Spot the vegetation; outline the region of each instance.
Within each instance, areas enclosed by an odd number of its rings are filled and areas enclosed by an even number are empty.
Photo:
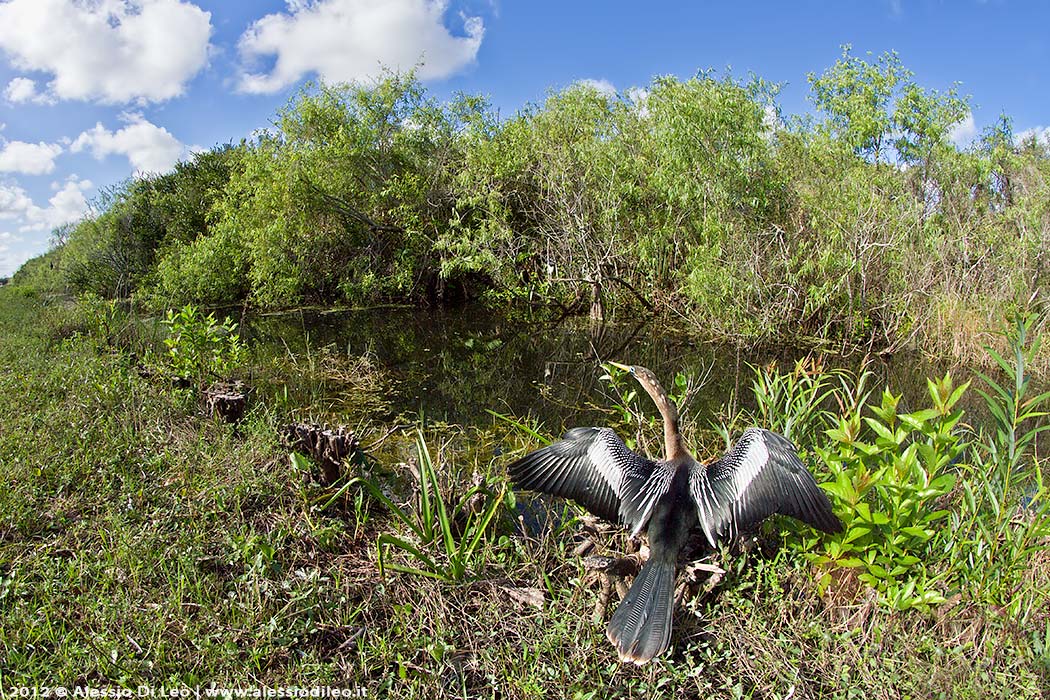
[[[388,509],[402,527],[407,527],[414,537],[414,543],[394,534],[384,533],[377,538],[377,562],[380,575],[384,574],[384,569],[425,576],[448,582],[459,582],[471,573],[470,568],[483,563],[485,536],[504,499],[504,492],[495,493],[481,484],[470,487],[455,506],[446,504],[436,468],[422,432],[416,431],[416,474],[418,485],[416,504],[404,510],[388,498],[378,484],[366,478],[351,478],[333,500],[350,488],[361,486]],[[390,562],[390,548],[402,551],[416,561],[416,567]],[[438,555],[429,555],[424,549],[436,545]],[[513,497],[507,501],[513,506]]]
[[[575,84],[501,121],[483,99],[465,95],[441,105],[410,75],[392,75],[371,85],[321,85],[304,88],[276,117],[273,129],[249,141],[196,155],[170,173],[128,182],[98,203],[97,214],[55,233],[53,251],[21,269],[13,281],[32,287],[137,299],[159,307],[245,303],[267,310],[306,303],[435,302],[479,297],[491,303],[539,303],[608,316],[638,307],[679,314],[703,334],[758,342],[812,339],[894,350],[913,340],[934,353],[982,357],[979,333],[1007,311],[1041,305],[1050,247],[1050,153],[1033,139],[1018,143],[1006,115],[966,148],[952,143],[951,134],[968,114],[970,101],[954,87],[938,92],[917,83],[895,54],[860,57],[845,47],[841,58],[821,75],[809,75],[816,116],[786,119],[776,110],[777,85],[702,72],[691,78],[656,77],[646,88],[612,96]]]
[[[258,395],[240,426],[229,426],[201,409],[195,396],[171,390],[183,357],[168,351],[169,329],[136,321],[123,305],[97,300],[77,306],[46,302],[11,287],[0,290],[0,644],[3,685],[358,685],[371,696],[434,697],[565,695],[751,697],[1039,697],[1050,681],[1046,489],[1035,439],[1045,428],[1046,395],[1032,394],[1025,364],[1037,350],[1038,327],[1028,318],[1010,327],[999,375],[975,379],[994,419],[985,430],[967,424],[955,406],[968,387],[946,378],[930,382],[929,406],[908,411],[866,372],[856,377],[804,362],[785,372],[773,366],[756,369],[752,411],[724,413],[719,426],[702,424],[686,409],[684,428],[713,455],[728,435],[766,415],[782,417],[849,527],[841,537],[821,537],[786,522],[770,526],[754,548],[713,555],[726,574],[710,591],[685,596],[670,655],[643,669],[620,665],[591,614],[600,590],[573,550],[583,534],[575,507],[507,497],[504,464],[541,441],[548,430],[521,416],[470,428],[429,422],[410,432],[366,418],[382,397],[350,401],[336,409],[339,419],[356,426],[370,459],[344,464],[345,478],[328,486],[316,481],[308,461],[282,444],[279,427],[312,408],[280,393]],[[640,443],[653,438],[650,413],[621,374],[609,372],[611,424]],[[299,365],[273,365],[245,346],[239,361],[255,372],[299,374]],[[319,352],[310,370],[341,382],[342,364]],[[623,536],[593,536],[603,552],[623,552]],[[686,406],[693,383],[685,376],[673,383],[675,400]],[[383,394],[387,383],[376,379],[353,390]],[[195,315],[197,329],[224,325]]]
[[[177,377],[196,384],[202,390],[208,383],[227,377],[239,365],[243,363],[246,350],[232,321],[228,318],[218,322],[213,314],[203,314],[191,304],[177,311],[169,310],[164,323],[168,332],[163,342],[167,350],[167,359],[172,371]]]
[[[90,218],[54,232],[52,251],[23,265],[0,295],[0,687],[75,685],[153,686],[358,685],[372,697],[871,697],[1039,697],[1050,691],[1050,500],[1043,473],[1049,394],[1035,388],[1032,367],[1045,367],[1045,287],[1050,234],[1050,154],[1042,143],[1016,141],[1006,116],[966,149],[951,143],[970,98],[920,87],[894,54],[858,58],[847,48],[832,68],[809,77],[817,116],[785,120],[776,110],[777,85],[702,72],[688,80],[658,77],[644,90],[611,96],[577,84],[502,120],[477,96],[436,103],[412,76],[389,76],[374,85],[309,86],[280,112],[271,133],[199,154],[165,174],[131,181],[105,195]],[[782,432],[797,443],[847,528],[833,537],[775,519],[752,543],[711,554],[723,578],[686,582],[671,653],[645,669],[620,665],[593,614],[602,587],[575,552],[585,536],[610,555],[628,549],[623,534],[594,533],[574,507],[512,492],[504,465],[562,429],[510,414],[463,426],[392,414],[396,382],[372,358],[329,346],[267,356],[232,320],[201,308],[236,304],[267,310],[306,303],[445,302],[474,298],[511,307],[531,304],[608,316],[640,308],[679,315],[698,332],[747,341],[819,341],[895,350],[914,340],[930,351],[984,361],[986,374],[932,377],[919,404],[867,371],[828,370],[818,359],[755,368],[751,391],[702,424],[687,408],[700,382],[681,374],[669,386],[698,454],[714,455],[752,423]],[[332,484],[281,438],[287,423],[318,416],[353,428],[364,448]],[[654,453],[659,432],[649,405],[624,373],[607,367],[607,420],[638,449]],[[252,378],[251,404],[242,421],[230,426],[204,408],[201,389],[232,374]],[[472,334],[461,349],[481,353],[503,341]],[[983,405],[974,417],[959,408],[975,393]]]

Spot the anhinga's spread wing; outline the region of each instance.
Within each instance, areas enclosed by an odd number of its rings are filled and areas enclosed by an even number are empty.
[[[830,503],[800,459],[794,445],[781,435],[763,429],[751,428],[744,432],[739,442],[722,458],[706,466],[694,463],[690,477],[690,493],[696,505],[700,522],[707,538],[713,547],[725,534],[730,537],[757,524],[774,513],[789,515],[826,532],[839,532],[843,525],[833,513]]]
[[[529,454],[509,465],[508,470],[513,481],[518,487],[572,499],[599,517],[629,527],[635,535],[644,527],[656,501],[669,487],[673,472],[663,465],[641,457],[630,450],[610,428],[578,427],[568,431],[562,439]]]

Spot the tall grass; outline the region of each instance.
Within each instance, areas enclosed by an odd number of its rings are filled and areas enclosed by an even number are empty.
[[[513,498],[504,487],[494,490],[482,483],[469,487],[457,500],[447,497],[438,477],[438,470],[421,429],[417,429],[415,435],[417,486],[414,502],[404,507],[395,504],[377,480],[361,476],[351,478],[329,503],[349,489],[361,487],[388,509],[394,524],[408,530],[407,534],[383,532],[376,539],[376,556],[380,575],[389,570],[428,577],[447,582],[460,582],[484,564],[487,553],[485,539],[490,533],[490,526],[506,500],[512,506]],[[391,550],[402,553],[417,563],[413,567],[391,558]]]
[[[1046,408],[1050,392],[1033,393],[1029,365],[1039,351],[1041,336],[1034,332],[1038,319],[1033,316],[1018,316],[1002,333],[1009,351],[1005,357],[992,348],[986,349],[1002,373],[1003,381],[978,373],[986,388],[979,389],[991,418],[990,424],[976,429],[969,462],[965,464],[961,508],[953,516],[952,531],[954,535],[951,550],[969,594],[975,599],[1003,606],[1012,617],[1026,624],[1037,607],[1046,607],[1047,587],[1034,592],[1021,585],[1034,559],[1047,548],[1050,532],[1050,493],[1043,477],[1043,459],[1036,451],[1038,437],[1050,428]]]

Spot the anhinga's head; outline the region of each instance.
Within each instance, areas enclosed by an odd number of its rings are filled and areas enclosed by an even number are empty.
[[[650,370],[644,367],[635,365],[627,365],[610,361],[608,364],[630,373],[646,390],[659,403],[659,397],[665,398],[668,396],[654,373]]]

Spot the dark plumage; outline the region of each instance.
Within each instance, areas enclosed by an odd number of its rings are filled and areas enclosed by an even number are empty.
[[[842,526],[826,497],[800,459],[793,444],[781,435],[758,428],[747,429],[733,448],[720,459],[701,465],[684,447],[678,427],[678,412],[653,374],[644,367],[616,365],[630,371],[652,397],[664,419],[665,458],[656,462],[633,453],[610,428],[582,427],[569,430],[562,439],[521,458],[507,468],[516,487],[570,498],[600,517],[629,528],[633,536],[645,530],[649,538],[650,556],[607,626],[607,636],[617,648],[621,660],[644,664],[664,651],[669,645],[677,558],[694,526],[699,525],[712,547],[754,526],[775,512],[790,515],[826,532],[839,532]]]

